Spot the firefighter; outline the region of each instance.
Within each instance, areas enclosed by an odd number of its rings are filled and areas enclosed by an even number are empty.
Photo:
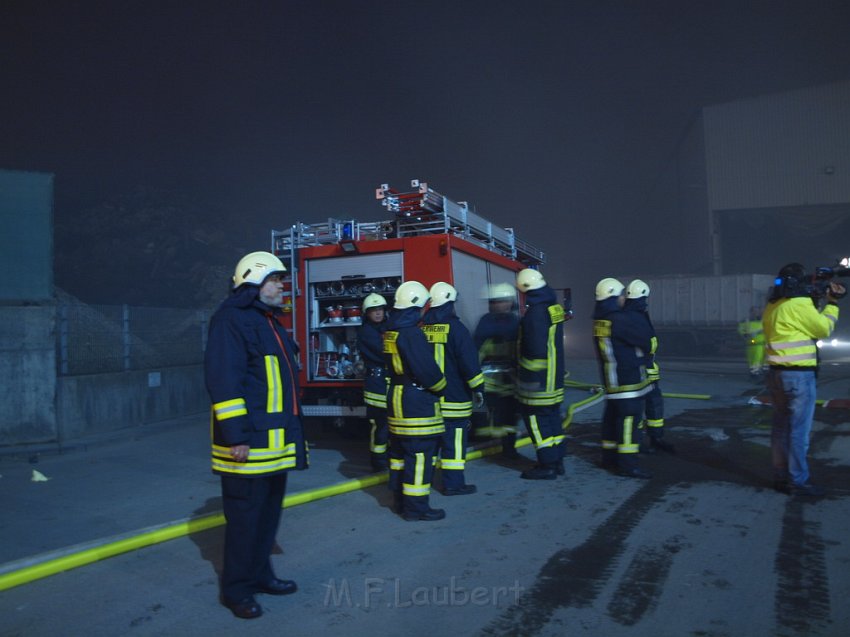
[[[629,284],[626,289],[626,298],[623,308],[624,312],[632,314],[636,322],[645,321],[650,335],[650,350],[645,353],[644,364],[648,378],[651,383],[651,391],[646,394],[645,409],[645,419],[647,439],[642,447],[651,452],[657,448],[670,453],[674,453],[674,447],[664,439],[664,404],[659,382],[660,378],[660,372],[656,357],[658,345],[658,339],[648,311],[648,299],[650,292],[650,286],[638,278]]]
[[[750,308],[750,312],[749,319],[738,324],[738,332],[745,340],[745,344],[747,363],[751,377],[757,377],[763,374],[764,368],[765,344],[765,339],[760,308],[754,306]]]
[[[490,285],[487,295],[489,312],[480,319],[473,336],[484,376],[485,401],[487,406],[487,424],[476,431],[478,435],[489,437],[501,437],[502,456],[507,459],[516,459],[519,455],[515,447],[517,436],[517,404],[514,396],[516,369],[516,344],[519,328],[519,319],[515,311],[516,290],[510,283]]]
[[[438,443],[445,430],[439,402],[446,385],[446,379],[436,362],[432,349],[419,326],[422,310],[429,299],[429,290],[417,281],[407,281],[399,286],[395,294],[394,309],[389,318],[384,335],[384,355],[389,377],[389,386],[387,396],[387,412],[390,437],[390,487],[396,499],[396,506],[407,521],[427,521],[444,519],[444,510],[430,508],[429,498]]]
[[[434,357],[446,379],[446,389],[440,401],[440,408],[444,419],[445,429],[440,445],[442,493],[447,496],[474,494],[476,486],[465,482],[466,449],[472,409],[484,405],[483,387],[484,380],[478,360],[478,354],[469,331],[455,313],[456,289],[446,282],[437,282],[428,290],[431,298],[430,309],[424,314],[422,331],[433,348]]]
[[[596,303],[593,318],[593,331],[602,382],[605,388],[606,398],[602,427],[602,463],[604,467],[616,471],[620,476],[649,479],[652,475],[640,468],[637,460],[641,433],[638,426],[641,420],[647,395],[652,389],[644,364],[645,355],[652,347],[649,327],[646,321],[635,316],[635,312],[625,312],[622,308],[625,302],[624,287],[621,282],[613,278],[605,278],[597,284],[595,292]]]
[[[297,372],[296,346],[280,323],[283,287],[281,276],[286,270],[278,257],[266,252],[254,252],[241,259],[234,270],[232,294],[220,306],[211,319],[204,363],[205,380],[212,404],[212,471],[220,476],[223,507],[226,523],[221,580],[221,601],[237,617],[247,619],[259,617],[263,612],[253,596],[257,593],[281,595],[296,592],[296,582],[276,578],[270,558],[279,523],[289,470],[307,468],[307,454],[303,431]]]
[[[365,373],[363,395],[368,420],[370,424],[370,461],[373,471],[377,472],[387,470],[388,432],[386,405],[387,379],[383,349],[383,334],[386,322],[386,299],[378,293],[371,293],[363,299],[362,308],[363,321],[357,332],[358,349],[365,363]]]
[[[565,440],[560,411],[564,396],[564,372],[563,327],[566,317],[563,306],[557,303],[555,293],[539,271],[529,268],[518,272],[516,279],[516,288],[525,295],[526,311],[521,321],[518,336],[518,367],[516,389],[516,398],[520,404],[526,426],[536,449],[538,463],[534,468],[522,472],[521,478],[536,480],[552,480],[565,472],[563,463]]]

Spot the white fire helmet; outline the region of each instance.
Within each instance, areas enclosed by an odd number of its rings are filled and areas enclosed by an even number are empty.
[[[624,285],[618,280],[610,277],[600,280],[596,287],[595,294],[596,301],[600,301],[612,297],[618,297],[624,292]]]
[[[268,252],[258,251],[249,254],[240,259],[235,269],[232,279],[234,289],[244,284],[260,286],[269,275],[273,274],[286,272],[286,268],[278,257]]]
[[[433,308],[441,306],[449,302],[454,302],[457,298],[457,290],[451,285],[445,282],[438,282],[431,286],[429,293],[431,298],[431,307]]]
[[[385,299],[382,295],[375,293],[371,293],[365,297],[362,304],[362,312],[366,313],[365,312],[370,309],[375,308],[382,307],[386,307],[387,303]]]
[[[544,287],[546,282],[542,274],[538,270],[527,268],[522,270],[517,274],[516,281],[516,286],[519,291],[526,292]]]
[[[516,292],[514,286],[508,283],[497,283],[489,286],[486,298],[493,301],[504,300],[510,300],[512,301],[516,299]]]
[[[396,291],[395,296],[394,308],[399,309],[404,309],[412,307],[424,307],[430,297],[428,290],[424,285],[417,281],[408,281],[401,284]]]
[[[648,284],[639,279],[634,279],[627,287],[626,296],[631,299],[636,298],[648,297],[650,293],[650,288]]]

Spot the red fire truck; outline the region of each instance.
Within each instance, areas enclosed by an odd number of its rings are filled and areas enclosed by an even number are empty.
[[[518,270],[543,264],[545,253],[518,239],[512,229],[498,227],[469,209],[466,203],[453,201],[431,189],[427,183],[412,180],[410,191],[399,192],[383,184],[375,193],[391,219],[372,223],[333,218],[318,224],[295,223],[289,229],[272,231],[272,250],[288,268],[286,291],[288,327],[300,349],[300,378],[305,416],[340,418],[365,416],[361,393],[364,367],[357,349],[356,331],[361,322],[361,305],[364,297],[373,292],[383,295],[391,309],[396,288],[405,280],[416,280],[428,287],[438,281],[448,282],[458,290],[457,313],[471,332],[487,309],[486,291],[491,284],[512,283]]]

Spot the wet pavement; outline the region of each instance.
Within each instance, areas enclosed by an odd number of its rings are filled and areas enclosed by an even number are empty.
[[[555,481],[528,482],[517,477],[531,463],[532,451],[524,446],[518,463],[489,456],[468,463],[467,476],[480,487],[476,495],[448,498],[433,493],[432,505],[447,509],[445,521],[408,523],[391,513],[384,484],[285,509],[278,537],[280,552],[273,557],[279,576],[298,580],[300,592],[288,597],[259,596],[265,616],[253,621],[238,620],[216,602],[223,527],[196,532],[0,590],[0,635],[222,635],[226,634],[353,635],[394,634],[418,635],[771,636],[846,635],[850,620],[850,540],[850,410],[818,408],[811,453],[813,481],[830,489],[827,496],[813,501],[772,491],[769,454],[770,408],[749,403],[763,388],[737,361],[662,361],[664,393],[708,397],[666,399],[668,436],[678,453],[641,456],[654,478],[647,481],[618,478],[598,468],[598,426],[601,404],[577,413],[568,431],[567,475]],[[208,470],[206,415],[197,415],[65,449],[0,455],[0,582],[21,569],[220,511],[219,482]],[[311,470],[291,475],[290,494],[369,475],[363,432],[311,422]],[[825,364],[818,387],[820,399],[850,397],[850,364]],[[569,361],[572,380],[594,382],[598,379],[593,361]],[[569,389],[567,401],[577,403],[590,395],[587,390]],[[35,470],[47,481],[32,481]]]

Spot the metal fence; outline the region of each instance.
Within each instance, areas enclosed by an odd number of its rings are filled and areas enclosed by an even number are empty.
[[[103,305],[59,304],[57,315],[57,346],[58,370],[60,375],[77,375],[147,369],[197,364],[202,362],[211,310],[139,307],[124,305]]]

